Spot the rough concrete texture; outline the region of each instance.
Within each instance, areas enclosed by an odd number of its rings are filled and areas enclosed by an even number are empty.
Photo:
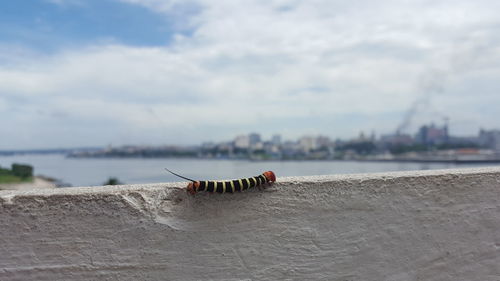
[[[184,183],[179,183],[23,191],[0,191],[0,280],[482,280],[500,280],[500,168],[450,170],[287,178],[279,179],[273,188],[262,191],[255,190],[234,194],[199,194],[194,197],[185,194]]]

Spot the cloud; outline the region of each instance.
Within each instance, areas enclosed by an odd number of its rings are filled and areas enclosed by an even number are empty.
[[[493,1],[441,1],[437,3],[425,1],[354,1],[347,3],[335,1],[186,1],[123,0],[129,4],[141,5],[166,16],[175,15],[179,19],[174,40],[167,46],[141,47],[104,43],[65,50],[56,54],[44,55],[21,51],[30,54],[0,65],[0,114],[36,132],[42,124],[57,133],[57,127],[65,127],[64,132],[86,132],[92,135],[94,144],[143,140],[147,143],[197,143],[210,139],[220,140],[251,131],[258,131],[265,134],[282,133],[290,137],[313,131],[336,137],[348,137],[361,130],[369,131],[380,128],[387,133],[397,128],[410,104],[424,98],[432,108],[416,113],[414,124],[445,115],[458,120],[467,119],[463,114],[470,114],[476,127],[482,124],[493,126],[491,113],[482,114],[480,109],[499,102],[496,78],[500,73],[499,22],[495,10],[499,4]],[[84,143],[79,133],[74,133],[77,138],[69,143]],[[6,147],[15,140],[9,139],[0,144]],[[474,133],[472,124],[463,133]],[[476,92],[485,95],[483,99],[474,98]],[[19,54],[21,50],[10,49],[10,54]],[[40,118],[40,110],[51,113]],[[188,28],[193,31],[187,35],[183,31]]]

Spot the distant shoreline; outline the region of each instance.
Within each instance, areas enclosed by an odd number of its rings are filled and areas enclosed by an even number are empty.
[[[476,164],[500,163],[500,159],[438,159],[440,158],[432,159],[408,159],[404,158],[382,159],[369,159],[371,158],[363,159],[306,159],[302,158],[292,159],[261,159],[243,158],[215,157],[211,158],[207,157],[179,157],[157,156],[106,156],[100,155],[98,156],[67,156],[65,157],[76,159],[169,159],[210,160],[215,160],[213,161],[222,160],[240,161],[261,162],[291,162],[298,161],[296,162],[310,161],[325,162],[323,161],[342,162],[385,162],[424,163],[441,163],[464,164]]]
[[[415,163],[434,163],[467,164],[495,164],[500,163],[500,158],[488,159],[443,159],[435,158],[437,159],[399,158],[385,159],[381,158],[379,159],[373,158],[355,159],[357,158],[349,159],[309,159],[305,158],[285,159],[269,159],[247,158],[215,157],[166,156],[145,156],[139,155],[135,156],[131,155],[126,156],[122,155],[74,155],[57,152],[51,153],[42,153],[42,155],[52,154],[65,155],[66,158],[79,159],[174,159],[205,160],[212,160],[216,161],[221,160],[239,161],[260,162],[291,162],[298,161],[296,162],[311,161],[322,162],[326,161],[337,162],[372,162]],[[58,180],[43,176],[40,177],[50,181],[51,180],[57,184]],[[20,155],[39,155],[39,153],[24,153]],[[5,156],[14,156],[10,155],[0,154],[0,157]]]

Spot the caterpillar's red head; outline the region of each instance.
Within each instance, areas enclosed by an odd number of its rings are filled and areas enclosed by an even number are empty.
[[[187,187],[187,192],[192,195],[194,195],[196,193],[199,188],[199,182],[190,182]]]
[[[268,182],[274,182],[276,181],[276,177],[274,173],[275,172],[269,171],[267,171],[263,173],[266,178]]]

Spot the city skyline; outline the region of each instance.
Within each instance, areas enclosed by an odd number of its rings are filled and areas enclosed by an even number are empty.
[[[449,122],[449,130],[455,135],[475,135],[481,129],[496,129],[500,98],[500,19],[495,11],[500,10],[500,2],[491,0],[465,1],[376,1],[362,0],[346,3],[331,1],[247,1],[243,2],[196,0],[183,1],[137,0],[41,0],[37,1],[2,1],[0,8],[0,150],[136,144],[169,144],[192,145],[205,141],[220,141],[249,132],[256,132],[269,137],[276,133],[291,139],[306,135],[326,135],[332,138],[354,138],[362,131],[369,135],[373,129],[378,135],[396,132],[414,132],[421,124]]]
[[[326,136],[304,136],[294,140],[284,139],[278,134],[266,139],[257,133],[252,133],[236,136],[230,140],[219,142],[205,142],[199,145],[187,146],[164,145],[158,146],[151,146],[131,145],[114,147],[110,146],[100,149],[77,149],[70,151],[64,151],[68,157],[79,158],[180,158],[260,160],[342,160],[375,161],[450,162],[456,163],[487,162],[496,163],[500,161],[500,130],[481,130],[477,136],[461,137],[450,135],[446,125],[441,127],[431,124],[422,126],[414,135],[396,133],[391,135],[382,135],[377,138],[374,134],[368,135],[361,134],[355,139],[343,140],[339,139],[333,140]]]
[[[368,135],[361,132],[357,138],[345,139],[333,139],[324,135],[307,135],[294,139],[284,139],[280,134],[275,134],[266,139],[256,132],[235,136],[231,139],[218,142],[202,142],[196,145],[175,145],[171,144],[151,145],[142,145],[132,144],[116,146],[109,145],[105,147],[76,147],[65,149],[0,150],[0,155],[33,154],[64,154],[68,157],[75,158],[180,158],[255,160],[259,161],[272,160],[339,160],[372,161],[431,162],[454,163],[498,163],[500,159],[500,129],[486,130],[480,130],[477,135],[464,137],[454,135],[449,133],[447,124],[439,126],[433,123],[423,125],[413,134],[403,134],[399,132],[392,134],[376,136],[373,132]]]
[[[125,148],[170,147],[170,148],[207,147],[224,146],[229,145],[236,149],[240,148],[245,149],[262,149],[263,145],[276,145],[297,144],[303,147],[311,146],[311,148],[316,148],[323,145],[327,146],[348,143],[365,142],[382,143],[394,145],[409,145],[417,143],[427,145],[452,144],[467,144],[489,147],[500,151],[500,129],[482,129],[474,135],[462,136],[458,136],[450,133],[447,124],[437,125],[434,122],[429,124],[422,124],[417,131],[410,133],[402,133],[398,132],[378,135],[373,131],[368,135],[361,131],[356,137],[343,139],[331,137],[327,135],[302,135],[296,138],[285,138],[280,134],[273,134],[270,136],[263,136],[257,132],[236,135],[231,138],[223,140],[217,142],[213,141],[202,140],[196,144],[189,145],[166,143],[155,145],[142,144],[108,145],[106,149]],[[490,138],[489,143],[484,138]]]

